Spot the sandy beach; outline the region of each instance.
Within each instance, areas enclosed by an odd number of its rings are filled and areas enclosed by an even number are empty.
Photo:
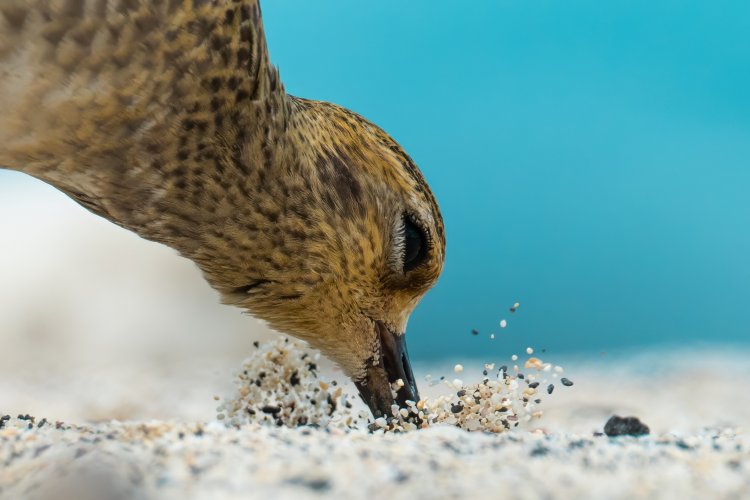
[[[447,425],[401,434],[370,433],[364,428],[352,431],[246,425],[236,429],[217,420],[217,408],[233,394],[235,375],[256,342],[274,337],[262,324],[218,302],[192,265],[163,247],[142,240],[84,212],[45,186],[35,185],[16,197],[10,189],[0,199],[26,215],[24,219],[0,209],[5,244],[0,245],[3,285],[0,292],[0,416],[8,415],[0,431],[0,499],[126,498],[131,499],[319,498],[624,498],[747,498],[750,493],[750,400],[746,397],[749,372],[746,350],[730,346],[684,349],[666,348],[628,354],[544,354],[545,359],[565,367],[565,375],[576,383],[543,396],[544,417],[501,435],[467,432]],[[422,396],[434,397],[451,391],[441,383],[430,385],[424,376],[455,378],[452,359],[415,366]],[[651,428],[650,436],[610,438],[599,434],[613,414],[636,416]],[[504,363],[509,356],[498,337],[490,359],[463,360],[463,381],[480,381],[484,362]],[[356,392],[339,371],[323,361],[320,368],[327,378],[338,380],[349,395]],[[52,246],[60,260],[27,258]]]
[[[455,498],[459,497],[520,498],[746,498],[750,488],[750,437],[746,433],[750,410],[742,391],[748,375],[740,356],[724,353],[715,357],[683,353],[678,356],[660,355],[658,368],[651,363],[658,357],[646,356],[614,364],[565,369],[576,379],[576,385],[549,396],[543,418],[500,435],[467,431],[446,424],[408,433],[369,433],[364,427],[354,430],[280,427],[252,424],[232,429],[210,415],[190,422],[178,417],[183,409],[217,404],[206,387],[194,387],[195,401],[169,399],[173,417],[164,421],[146,418],[88,423],[83,415],[75,421],[56,421],[53,415],[12,415],[0,430],[0,498],[100,498],[319,498]],[[651,428],[651,435],[642,437],[606,437],[601,430],[611,414],[636,415]],[[149,413],[149,400],[130,401],[123,390],[119,403],[141,417]],[[444,386],[422,384],[424,393],[445,394]],[[51,387],[35,387],[42,400]],[[18,409],[22,405],[12,402],[7,407]]]
[[[750,441],[729,431],[712,430],[682,438],[671,435],[617,439],[570,434],[513,433],[501,436],[468,433],[448,426],[399,435],[342,434],[311,429],[263,428],[227,429],[216,423],[205,426],[164,422],[103,424],[89,426],[45,425],[42,429],[23,430],[25,421],[12,420],[2,432],[3,498],[319,498],[582,498],[746,498],[750,479],[746,458]]]

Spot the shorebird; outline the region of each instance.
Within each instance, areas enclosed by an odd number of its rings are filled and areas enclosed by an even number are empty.
[[[258,0],[1,0],[0,5],[0,166],[26,173],[54,186],[89,210],[149,240],[165,243],[196,264],[224,302],[243,308],[277,330],[301,338],[333,360],[352,379],[375,416],[390,415],[391,404],[419,399],[403,336],[411,312],[442,272],[445,244],[444,227],[436,200],[418,168],[400,146],[380,128],[353,112],[333,104],[299,98],[285,92],[277,68],[270,64]]]

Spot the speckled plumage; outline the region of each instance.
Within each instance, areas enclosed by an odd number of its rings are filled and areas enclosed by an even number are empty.
[[[277,329],[305,339],[339,363],[355,380],[364,376],[366,365],[379,348],[373,320],[382,321],[392,332],[404,333],[409,313],[440,274],[443,265],[445,238],[441,217],[432,193],[414,163],[386,133],[356,114],[332,104],[302,99],[286,94],[276,69],[269,62],[257,0],[2,0],[0,11],[0,166],[25,172],[57,187],[90,210],[150,240],[165,243],[196,263],[224,301],[247,309]],[[407,273],[398,265],[399,225],[405,212],[414,216],[430,241],[427,262]]]

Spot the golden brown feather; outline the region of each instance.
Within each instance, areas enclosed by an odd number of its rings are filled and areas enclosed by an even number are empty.
[[[337,362],[359,385],[366,400],[377,414],[385,411],[392,401],[388,382],[411,373],[402,349],[407,319],[421,297],[435,283],[443,267],[445,239],[441,217],[433,195],[415,164],[385,132],[356,114],[332,104],[306,100],[286,94],[276,69],[269,62],[257,0],[3,0],[0,10],[0,166],[26,172],[60,189],[90,210],[150,240],[165,243],[196,263],[224,301],[245,308],[278,329],[306,340]],[[419,264],[410,270],[403,264],[407,225],[413,224],[425,241]],[[416,396],[416,386],[399,394],[399,400]]]

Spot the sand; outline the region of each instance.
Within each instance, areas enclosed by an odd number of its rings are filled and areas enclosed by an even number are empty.
[[[665,435],[642,438],[612,438],[570,434],[512,433],[501,435],[470,433],[448,426],[401,434],[378,435],[250,426],[237,431],[216,423],[203,426],[166,422],[101,424],[97,425],[27,428],[26,421],[13,420],[0,433],[2,444],[0,451],[2,498],[180,498],[392,498],[741,498],[750,491],[750,470],[747,462],[750,440],[731,431],[712,430],[687,437]]]
[[[291,428],[246,423],[238,429],[209,417],[205,421],[149,420],[68,423],[11,418],[0,432],[0,499],[133,498],[142,499],[323,498],[676,498],[747,498],[750,493],[750,435],[745,433],[750,412],[743,388],[748,375],[740,354],[723,352],[715,356],[685,352],[635,357],[568,368],[565,374],[575,375],[576,385],[551,394],[543,419],[502,434],[469,432],[447,425],[407,433],[371,433],[363,428],[353,431],[307,427]],[[610,438],[600,433],[608,417],[615,413],[638,415],[653,430],[650,436]],[[443,394],[444,387],[423,385],[423,392]],[[469,381],[473,376],[469,367],[463,376]],[[207,393],[202,396],[217,404]]]
[[[30,181],[21,189],[0,189],[0,415],[12,415],[0,431],[0,499],[91,499],[374,498],[750,498],[750,414],[748,350],[732,346],[676,350],[674,346],[626,355],[545,353],[544,359],[563,366],[574,387],[559,386],[543,403],[544,417],[503,435],[470,433],[445,425],[399,435],[252,426],[228,427],[216,419],[217,410],[233,392],[234,373],[253,349],[252,341],[271,336],[267,328],[233,308],[219,306],[217,298],[190,263],[175,257],[169,249],[143,240],[89,214],[52,189]],[[412,351],[421,393],[432,398],[445,393],[445,386],[425,383],[424,376],[455,378],[454,363],[464,364],[460,378],[469,384],[480,380],[484,362],[507,362],[504,337],[516,335],[510,326],[486,348],[492,359],[452,359],[426,364]],[[651,428],[651,436],[610,438],[597,435],[612,414],[637,416]],[[352,394],[353,389],[333,367],[321,360],[321,372]],[[33,414],[33,423],[15,416]],[[480,340],[468,334],[467,343]]]

